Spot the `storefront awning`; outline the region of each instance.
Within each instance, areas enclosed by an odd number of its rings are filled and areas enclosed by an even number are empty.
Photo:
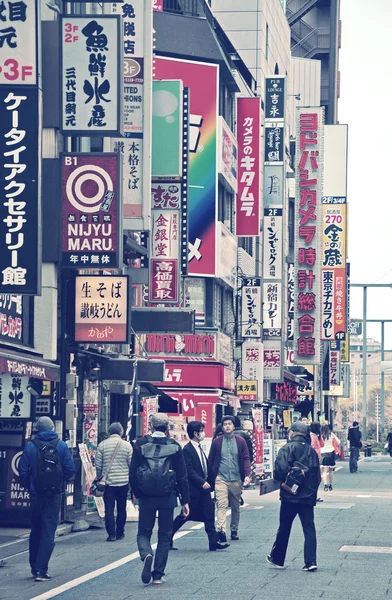
[[[0,373],[10,373],[22,376],[26,376],[39,379],[53,381],[60,381],[60,367],[57,365],[40,357],[36,357],[25,353],[12,351],[2,348],[0,351]]]

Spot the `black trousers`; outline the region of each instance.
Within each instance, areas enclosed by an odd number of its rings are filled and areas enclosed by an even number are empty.
[[[352,446],[351,445],[350,452],[350,460],[349,464],[350,472],[352,473],[357,471],[358,469],[358,461],[360,453],[360,449],[358,447]]]
[[[32,570],[47,574],[49,561],[55,545],[55,534],[58,523],[61,498],[61,494],[57,494],[50,496],[31,496],[31,531],[29,541],[29,561]]]
[[[191,497],[190,506],[190,513],[188,517],[184,518],[181,512],[175,519],[173,525],[173,536],[182,526],[186,521],[197,521],[204,522],[205,530],[207,534],[210,546],[215,545],[218,541],[218,535],[215,528],[214,509],[214,504],[211,498],[210,492],[208,491],[197,497]]]
[[[126,506],[128,490],[128,484],[121,486],[106,486],[104,494],[105,514],[105,522],[106,530],[109,536],[122,535],[124,534],[124,530],[126,519]],[[117,517],[115,521],[114,512],[116,502],[117,504]]]
[[[156,518],[156,513],[158,510],[158,543],[155,555],[154,566],[152,573],[152,579],[159,579],[164,575],[169,553],[173,527],[174,502],[164,502],[162,498],[149,498],[139,498],[139,516],[137,542],[140,556],[143,561],[148,554],[153,554],[151,543],[151,538]]]
[[[304,558],[305,564],[316,563],[316,549],[317,545],[316,538],[316,533],[314,521],[314,507],[310,505],[296,503],[282,502],[280,510],[280,523],[275,542],[272,549],[271,554],[273,562],[279,565],[284,565],[292,524],[297,514],[301,521],[305,539],[304,550]]]

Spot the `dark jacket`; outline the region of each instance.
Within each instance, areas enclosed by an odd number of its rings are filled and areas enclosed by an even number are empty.
[[[184,458],[187,470],[189,489],[191,498],[199,497],[206,493],[210,493],[213,488],[213,480],[211,466],[207,456],[206,457],[208,476],[206,480],[201,462],[197,451],[190,441],[183,449]],[[211,488],[206,490],[202,486],[207,482],[210,484]]]
[[[176,474],[177,487],[181,500],[182,504],[189,504],[189,489],[186,469],[183,452],[181,446],[175,442],[179,449],[171,458],[171,465]],[[129,481],[132,493],[138,498],[142,498],[146,497],[139,488],[138,484],[137,473],[138,467],[142,465],[144,460],[140,447],[152,440],[149,436],[144,436],[136,440],[132,456],[129,473]],[[176,492],[172,492],[163,498],[163,503],[168,506],[175,506],[176,500]],[[166,444],[169,438],[165,437],[154,437],[154,443],[161,444]]]
[[[275,480],[281,483],[285,481],[288,473],[295,461],[298,461],[308,468],[306,475],[304,484],[300,486],[296,495],[294,495],[280,487],[280,500],[284,502],[315,505],[317,500],[317,492],[321,477],[319,463],[319,459],[315,450],[305,441],[305,437],[300,435],[296,435],[283,446],[279,451],[275,462],[275,466],[273,475]]]
[[[245,477],[249,476],[251,468],[249,454],[246,442],[241,436],[234,435],[238,449],[239,471],[240,469],[241,480],[244,481]],[[211,447],[208,459],[211,465],[212,479],[214,483],[218,475],[221,459],[222,445],[224,437],[223,435],[216,438],[212,441]]]
[[[250,459],[251,464],[253,461],[253,449],[252,440],[250,436],[246,431],[239,428],[235,428],[234,433],[244,439],[247,445]]]
[[[348,440],[350,443],[350,447],[356,447],[361,448],[362,444],[361,439],[362,435],[358,427],[351,427],[353,426],[349,427],[348,436]]]
[[[37,447],[30,441],[26,446],[21,457],[18,468],[22,486],[29,491],[30,495],[37,495],[34,483],[34,476],[36,472],[38,451]],[[65,482],[69,481],[75,474],[74,462],[67,444],[63,441],[59,440],[56,446],[63,472]],[[55,431],[50,430],[41,432],[36,435],[35,439],[42,442],[49,442],[59,438]]]

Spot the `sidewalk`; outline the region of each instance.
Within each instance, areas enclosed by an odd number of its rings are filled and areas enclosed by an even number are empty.
[[[170,553],[164,593],[159,586],[144,587],[140,579],[141,564],[138,558],[136,543],[136,523],[127,523],[125,540],[110,544],[105,543],[105,532],[96,530],[67,535],[58,540],[50,566],[50,573],[54,576],[51,582],[40,584],[33,582],[29,572],[26,551],[9,559],[0,576],[0,599],[5,600],[47,600],[51,598],[92,600],[103,595],[121,600],[140,598],[152,600],[163,595],[171,600],[183,600],[190,595],[204,598],[254,600],[283,600],[290,599],[312,600],[319,598],[330,600],[376,600],[392,596],[392,551],[390,519],[392,504],[391,480],[392,466],[389,457],[376,456],[360,462],[358,474],[349,474],[347,461],[337,465],[343,467],[335,475],[333,492],[319,493],[325,501],[316,506],[316,524],[318,535],[318,554],[319,572],[305,573],[301,571],[303,564],[303,537],[299,522],[294,524],[287,557],[287,569],[283,571],[272,570],[265,561],[266,554],[270,551],[277,529],[279,504],[277,492],[260,497],[257,491],[245,492],[246,506],[241,510],[240,541],[232,542],[228,551],[209,553],[206,535],[199,525],[189,524],[176,543],[180,551]]]

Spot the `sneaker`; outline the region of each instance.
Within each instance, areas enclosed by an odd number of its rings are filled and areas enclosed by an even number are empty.
[[[332,485],[329,485],[329,491],[332,491],[333,489]]]
[[[125,533],[121,533],[123,534],[116,534],[116,540],[121,540],[125,538]]]
[[[116,536],[114,535],[109,535],[106,540],[108,542],[112,542],[116,541]]]
[[[329,491],[329,486],[328,485],[324,485],[324,491]]]
[[[31,569],[31,574],[34,579],[38,574],[38,571],[34,570],[36,569]]]
[[[153,579],[153,582],[152,583],[157,585],[164,584],[166,581],[167,580],[163,577],[162,577],[158,579]]]
[[[283,569],[287,568],[283,565],[280,565],[274,562],[271,555],[267,555],[266,559],[267,563],[271,565],[273,567],[279,569]]]
[[[219,541],[223,543],[226,543],[227,541],[226,533],[223,531],[219,531],[218,533]]]
[[[35,581],[38,582],[42,582],[49,581],[53,578],[49,576],[48,577],[47,573],[43,573],[37,572],[35,577]]]
[[[304,571],[312,572],[317,571],[318,567],[316,563],[311,563],[309,564],[305,564],[303,568],[301,569]]]
[[[232,531],[231,534],[231,540],[238,541],[239,539],[238,533],[236,531]]]
[[[141,578],[143,583],[146,584],[150,583],[152,575],[151,571],[152,569],[153,556],[149,553],[145,558],[143,562],[143,568]]]

